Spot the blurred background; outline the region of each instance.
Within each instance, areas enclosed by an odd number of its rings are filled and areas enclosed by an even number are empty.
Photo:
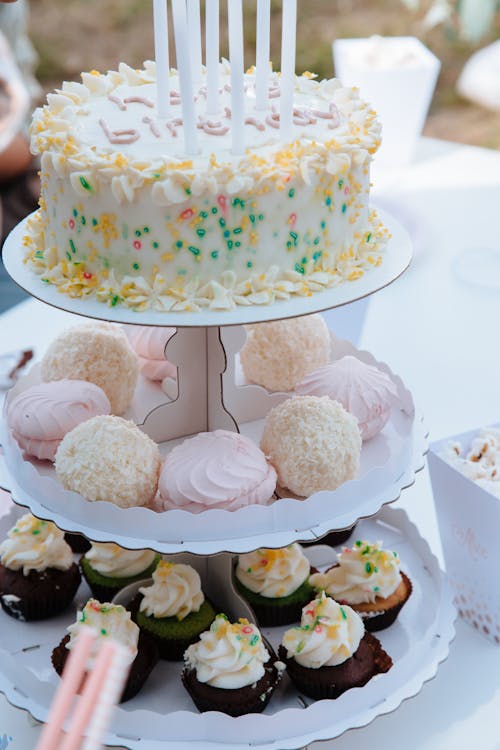
[[[493,148],[500,148],[500,111],[494,112],[466,101],[457,94],[455,87],[460,72],[472,53],[500,37],[500,12],[493,11],[498,4],[489,0],[420,0],[299,0],[297,71],[311,70],[323,77],[333,76],[332,42],[335,38],[403,35],[417,36],[441,60],[442,66],[438,85],[424,133],[434,137]],[[134,68],[153,55],[152,0],[30,0],[30,34],[39,56],[37,75],[44,89],[48,91],[58,86],[63,79],[77,79],[81,71],[97,68],[102,71],[115,68],[122,59]],[[255,25],[250,15],[255,12],[256,0],[245,0],[245,13],[249,14],[245,29],[249,51],[246,62],[249,66],[254,60],[250,51],[255,45]],[[272,3],[274,15],[271,58],[279,62],[281,0]],[[223,40],[222,54],[228,54]]]

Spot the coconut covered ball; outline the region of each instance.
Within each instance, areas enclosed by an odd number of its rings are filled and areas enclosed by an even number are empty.
[[[65,489],[77,492],[90,501],[109,501],[123,508],[147,505],[156,495],[161,461],[158,446],[132,422],[113,416],[99,416],[88,420],[66,434],[57,451],[55,459],[55,467],[58,478]]]
[[[109,400],[112,413],[119,415],[124,413],[131,402],[137,381],[139,369],[138,359],[122,329],[111,324],[97,322],[73,327],[60,334],[50,345],[41,362],[41,377],[46,382],[67,379],[88,381],[102,388]]]
[[[306,375],[329,362],[331,345],[329,332],[325,322],[321,316],[316,314],[297,318],[256,324],[248,327],[246,341],[240,353],[241,364],[247,380],[258,384],[271,391],[291,391]]]
[[[362,440],[356,418],[349,414],[341,404],[327,397],[299,396],[288,399],[271,410],[267,416],[260,447],[277,472],[279,484],[297,495],[305,497],[322,490],[334,490],[346,481],[354,478],[358,471]]]

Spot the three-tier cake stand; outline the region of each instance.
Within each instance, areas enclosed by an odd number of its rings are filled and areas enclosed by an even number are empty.
[[[233,618],[254,615],[232,586],[233,555],[263,547],[280,547],[296,541],[318,542],[306,550],[316,568],[334,563],[336,550],[321,543],[321,537],[333,530],[345,529],[358,522],[356,537],[382,541],[398,551],[413,584],[413,594],[396,623],[379,636],[395,664],[389,673],[375,677],[363,688],[350,690],[335,701],[313,701],[297,693],[285,676],[264,714],[232,718],[218,712],[198,713],[180,682],[181,665],[159,664],[137,698],[117,709],[105,743],[134,750],[151,750],[182,747],[233,750],[258,747],[262,750],[299,748],[314,740],[334,738],[350,728],[366,725],[376,716],[393,710],[405,699],[417,693],[446,657],[454,633],[452,597],[435,557],[403,511],[386,507],[414,482],[416,472],[422,468],[427,447],[426,430],[408,389],[388,365],[332,335],[332,359],[350,354],[387,372],[396,386],[399,400],[383,433],[363,445],[359,475],[333,492],[318,492],[308,498],[297,498],[278,487],[278,499],[269,506],[249,506],[234,512],[210,510],[194,515],[178,509],[159,514],[144,508],[122,509],[108,502],[91,503],[59,486],[52,467],[25,458],[3,422],[0,433],[9,490],[16,505],[28,507],[36,516],[53,521],[64,531],[82,533],[92,541],[113,541],[129,549],[150,548],[194,565],[200,573],[205,593]],[[395,280],[411,262],[411,244],[404,230],[390,216],[381,216],[392,233],[382,265],[359,279],[320,293],[268,306],[185,313],[136,312],[109,307],[91,300],[73,300],[42,284],[21,262],[23,223],[14,230],[4,246],[4,263],[12,278],[31,294],[49,304],[84,316],[125,324],[173,326],[177,332],[167,343],[165,354],[178,368],[177,390],[168,395],[139,387],[130,416],[166,452],[185,437],[204,430],[235,429],[259,441],[267,412],[292,394],[269,392],[244,380],[237,356],[245,338],[244,324],[299,316],[347,304],[375,292]],[[0,689],[14,705],[27,710],[38,720],[45,721],[58,679],[50,665],[50,653],[74,618],[74,610],[47,622],[18,624],[0,612],[3,639],[0,651]],[[10,392],[6,402],[41,378],[36,365]],[[1,539],[20,511],[15,509],[0,522]],[[277,647],[284,629],[264,629],[264,635]],[[135,594],[127,590],[118,596],[123,604]],[[80,605],[88,592],[82,587],[76,602]]]

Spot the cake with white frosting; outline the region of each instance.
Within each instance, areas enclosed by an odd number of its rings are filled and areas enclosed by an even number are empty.
[[[220,113],[212,118],[206,115],[205,70],[195,96],[199,149],[195,156],[184,153],[183,121],[177,72],[170,71],[170,117],[160,120],[156,108],[156,64],[147,61],[140,71],[121,63],[117,72],[82,74],[82,83],[65,82],[33,116],[32,149],[42,157],[40,209],[29,222],[24,240],[27,263],[42,279],[72,297],[94,297],[113,306],[121,304],[136,310],[232,309],[237,305],[267,304],[294,295],[306,295],[360,277],[367,269],[380,263],[387,232],[369,207],[370,161],[380,142],[380,126],[374,111],[360,99],[357,89],[343,87],[337,79],[318,81],[309,73],[296,77],[292,137],[280,142],[279,118],[280,76],[270,74],[267,111],[255,110],[255,75],[252,69],[245,76],[245,152],[234,156],[231,146],[231,94],[229,65],[223,61],[220,68]]]

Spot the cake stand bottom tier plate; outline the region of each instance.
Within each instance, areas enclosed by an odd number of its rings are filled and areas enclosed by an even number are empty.
[[[384,547],[399,551],[403,568],[413,582],[413,593],[394,624],[377,635],[395,663],[389,673],[376,676],[364,687],[349,690],[336,700],[314,701],[299,694],[285,674],[263,715],[251,714],[235,719],[218,712],[198,713],[180,681],[181,664],[160,662],[138,696],[116,710],[105,742],[108,746],[139,750],[177,750],[184,745],[199,750],[214,748],[241,750],[258,747],[262,750],[288,750],[302,747],[315,740],[333,739],[349,729],[366,725],[379,715],[395,710],[402,701],[418,693],[424,683],[435,675],[439,664],[447,657],[454,630],[455,611],[450,590],[428,545],[401,509],[383,508],[377,517],[360,521],[355,538],[383,541]],[[66,627],[75,620],[75,609],[42,623],[21,623],[0,612],[0,631],[2,635],[0,654],[0,690],[14,706],[27,710],[36,720],[45,721],[59,680],[52,668],[50,658],[52,650],[64,636]],[[336,551],[321,544],[306,550],[313,564],[321,568],[334,562]],[[4,537],[20,512],[16,509],[0,520],[0,539]],[[277,648],[285,628],[263,629],[263,633]],[[74,604],[80,606],[89,594],[83,583]]]

